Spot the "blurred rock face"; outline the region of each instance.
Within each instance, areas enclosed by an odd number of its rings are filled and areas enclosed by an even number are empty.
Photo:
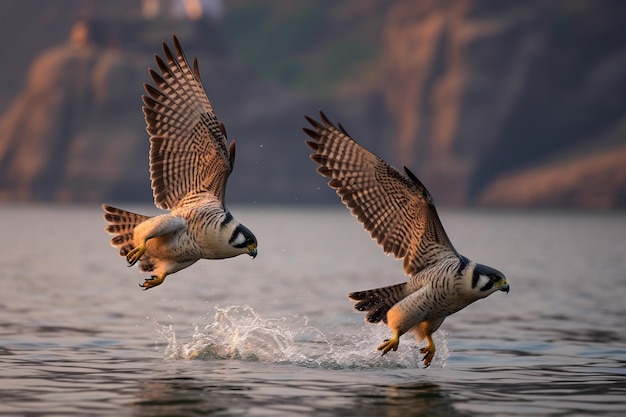
[[[178,34],[190,59],[198,55],[203,82],[218,116],[225,122],[230,139],[238,140],[237,164],[229,183],[229,199],[237,203],[336,202],[336,198],[324,185],[307,162],[308,151],[301,133],[302,116],[323,108],[331,119],[342,123],[356,139],[397,166],[406,165],[416,172],[431,191],[437,203],[447,205],[611,207],[626,207],[626,134],[626,49],[622,40],[626,38],[626,2],[619,0],[556,0],[541,2],[477,0],[383,0],[355,1],[341,3],[341,13],[330,15],[323,28],[315,26],[312,51],[323,52],[336,35],[349,31],[354,20],[370,19],[381,27],[382,54],[366,65],[377,68],[378,79],[338,86],[328,97],[291,90],[261,78],[224,43],[220,26],[209,22],[131,20],[124,25],[107,20],[103,25],[75,24],[67,43],[42,53],[31,65],[27,84],[0,118],[0,200],[91,201],[130,199],[146,202],[151,200],[148,166],[148,140],[141,110],[142,84],[148,80],[146,69],[153,64],[152,56],[172,32]],[[294,7],[275,9],[286,19]],[[237,0],[236,6],[245,8],[248,0]]]
[[[137,105],[133,106],[133,119],[138,123],[130,123],[124,116],[124,109],[131,110],[129,105],[138,102],[142,80],[146,64],[114,48],[104,48],[91,43],[85,25],[80,23],[73,28],[70,41],[41,55],[32,65],[26,87],[0,121],[0,188],[3,195],[20,200],[91,200],[122,183],[126,188],[141,184],[140,190],[145,188],[147,174],[142,176],[129,172],[133,164],[129,157],[136,153],[138,147],[147,149],[144,142],[136,140],[144,131],[137,113]]]
[[[621,150],[626,140],[618,126],[626,123],[626,50],[621,39],[626,39],[626,4],[613,1],[494,2],[485,0],[418,1],[396,1],[387,18],[384,32],[386,77],[382,88],[396,131],[396,156],[404,163],[414,167],[441,202],[455,204],[474,202],[479,204],[513,206],[553,205],[600,207],[623,206],[626,183],[623,173],[626,157]],[[598,155],[606,152],[615,154],[611,161]],[[598,178],[603,178],[603,187],[597,188]]]
[[[121,49],[113,37],[88,31],[93,29],[79,22],[72,31],[69,41],[40,55],[31,66],[27,84],[0,120],[0,200],[25,201],[98,201],[127,199],[149,203],[152,198],[148,166],[149,142],[141,109],[144,83],[149,81],[147,68],[156,66],[152,58],[154,53],[162,54],[160,42],[167,39],[154,40],[149,47],[134,46]],[[263,197],[270,201],[299,187],[297,182],[285,183],[293,166],[303,165],[288,155],[295,148],[302,148],[303,157],[307,154],[301,141],[291,140],[297,133],[302,115],[311,107],[277,87],[260,83],[245,68],[222,57],[223,51],[213,38],[210,47],[204,49],[200,62],[201,72],[206,79],[210,98],[215,105],[218,116],[231,115],[225,119],[230,139],[243,138],[237,152],[237,172],[242,174],[230,195],[247,202]],[[264,147],[273,151],[277,164],[259,164],[253,151]],[[184,48],[191,44],[189,35],[183,32],[182,41]],[[283,142],[284,147],[268,146],[267,137],[276,142]],[[145,29],[138,25],[130,37],[135,38]],[[288,131],[282,123],[285,118],[292,121]],[[203,33],[210,33],[208,27],[202,27]]]

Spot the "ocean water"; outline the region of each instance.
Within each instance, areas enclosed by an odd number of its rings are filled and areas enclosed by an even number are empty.
[[[246,256],[220,261],[202,261],[167,278],[163,285],[144,292],[136,285],[144,279],[136,268],[128,268],[109,243],[99,206],[27,206],[2,205],[0,220],[0,415],[55,416],[196,416],[205,415],[230,416],[626,416],[626,214],[616,213],[441,211],[442,220],[456,248],[469,258],[504,271],[512,288],[509,294],[496,293],[448,318],[434,338],[439,348],[430,369],[420,367],[418,347],[412,335],[402,336],[399,350],[381,357],[376,347],[391,334],[384,325],[365,324],[362,314],[353,311],[347,292],[403,282],[401,263],[385,255],[344,208],[232,207],[233,215],[254,231],[259,240],[259,256],[254,260]],[[126,207],[154,214],[153,207]]]

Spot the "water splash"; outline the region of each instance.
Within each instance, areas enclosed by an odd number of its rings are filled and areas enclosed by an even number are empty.
[[[190,341],[179,342],[172,326],[160,326],[159,331],[169,341],[164,355],[168,359],[233,359],[260,362],[294,364],[304,366],[338,369],[345,368],[374,368],[391,367],[414,368],[419,366],[420,357],[415,339],[409,334],[402,338],[400,349],[383,357],[376,349],[377,342],[389,337],[389,330],[384,326],[369,325],[364,323],[358,327],[351,326],[348,332],[331,333],[322,331],[309,323],[307,316],[290,315],[278,318],[263,318],[249,306],[230,306],[228,307],[216,307],[213,322],[202,328],[197,327]],[[438,348],[433,365],[443,367],[449,353],[445,336],[441,331],[433,335]]]

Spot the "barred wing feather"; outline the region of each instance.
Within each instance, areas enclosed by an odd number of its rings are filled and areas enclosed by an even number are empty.
[[[156,54],[155,58],[159,71],[149,70],[154,85],[145,84],[146,95],[142,96],[144,104],[143,109],[150,139],[150,169],[153,192],[156,206],[165,209],[175,208],[187,195],[209,193],[223,204],[226,182],[233,167],[234,159],[234,140],[228,149],[225,131],[215,114],[201,82],[196,59],[192,70],[176,37],[173,37],[175,54],[164,42],[163,46],[165,60]]]
[[[404,270],[407,275],[412,275],[442,258],[457,255],[440,221],[430,194],[417,178],[407,169],[406,176],[354,141],[340,124],[335,127],[324,114],[320,112],[321,123],[309,117],[305,117],[314,129],[304,128],[304,132],[311,138],[307,143],[314,152],[310,158],[320,166],[316,169],[322,176],[330,178],[329,186],[334,189],[351,212],[382,248],[384,252],[404,259]]]

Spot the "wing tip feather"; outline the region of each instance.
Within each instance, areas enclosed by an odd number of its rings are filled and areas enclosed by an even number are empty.
[[[170,67],[160,56],[155,54],[155,58],[154,58],[157,65],[162,74],[171,73],[171,71]]]
[[[311,125],[313,127],[317,130],[323,130],[326,128],[316,120],[313,118],[307,115],[305,115],[305,118]]]
[[[168,61],[175,61],[174,57],[171,50],[166,42],[162,42],[162,46],[164,53],[165,56]]]
[[[332,171],[330,168],[323,166],[319,166],[316,171],[321,175],[325,177],[331,177],[332,175]]]
[[[173,43],[176,51],[176,52],[181,54],[182,56],[182,48],[180,42],[178,38],[174,33],[172,36]]]
[[[326,115],[322,110],[318,110],[318,113],[322,121],[326,126],[327,128],[330,127],[335,127]]]
[[[319,141],[320,138],[321,140],[322,135],[317,131],[312,130],[308,128],[304,127],[303,129],[302,127],[303,132],[313,139]]]
[[[310,141],[305,141],[305,142],[308,147],[314,151],[318,151],[320,146],[318,142]]]

